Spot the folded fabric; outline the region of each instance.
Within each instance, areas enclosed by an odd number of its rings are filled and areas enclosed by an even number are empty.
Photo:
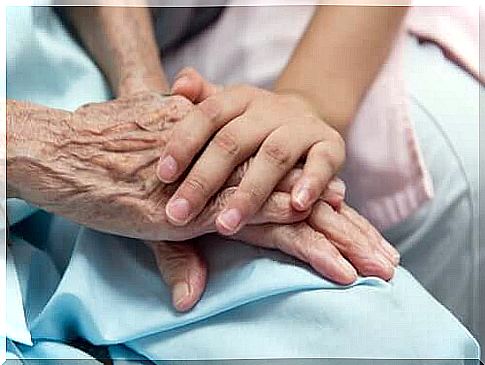
[[[407,19],[406,27],[409,33],[412,34],[422,41],[431,42],[437,44],[442,50],[445,56],[469,73],[478,81],[485,85],[485,75],[480,73],[479,66],[480,45],[479,34],[479,28],[480,16],[485,16],[485,9],[477,5],[475,6],[419,6],[413,7]]]
[[[6,89],[8,99],[25,100],[52,107],[73,110],[83,104],[90,102],[99,102],[110,98],[110,91],[102,75],[88,55],[80,45],[73,40],[50,7],[41,7],[11,6],[6,8],[6,60],[7,78]]]
[[[68,343],[81,339],[95,345],[111,346],[121,344],[138,358],[161,359],[297,358],[308,357],[438,358],[459,359],[478,357],[478,346],[466,329],[419,285],[406,270],[399,268],[394,279],[389,284],[377,278],[362,278],[349,287],[338,286],[323,279],[306,266],[283,254],[250,246],[214,236],[207,236],[197,241],[209,263],[209,282],[202,299],[192,311],[181,315],[171,307],[169,289],[162,283],[150,250],[141,242],[81,228],[70,242],[63,231],[71,229],[72,223],[40,211],[21,224],[22,239],[15,235],[19,228],[15,226],[11,252],[15,259],[29,329],[35,346],[42,341]],[[51,223],[42,227],[56,227],[41,238],[33,232],[48,216]],[[50,252],[64,251],[72,252],[67,262],[51,256]],[[48,356],[56,357],[53,350]]]

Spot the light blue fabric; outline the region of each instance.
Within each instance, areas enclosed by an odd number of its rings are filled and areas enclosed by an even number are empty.
[[[209,236],[197,241],[209,262],[210,277],[205,294],[193,311],[185,314],[176,313],[171,307],[169,293],[162,283],[149,250],[138,241],[100,233],[78,226],[59,217],[18,205],[15,212],[25,218],[14,225],[11,252],[14,257],[26,320],[34,342],[32,347],[9,341],[8,352],[20,358],[88,358],[92,356],[72,346],[80,338],[94,345],[105,347],[113,357],[130,357],[141,360],[174,359],[292,358],[313,357],[446,358],[453,359],[478,358],[478,345],[468,331],[442,306],[426,292],[406,270],[400,267],[390,284],[375,278],[360,279],[355,285],[347,288],[337,286],[321,278],[310,269],[283,254]],[[15,45],[15,57],[8,57],[8,96],[71,109],[82,103],[108,97],[107,89],[99,73],[80,48],[70,40],[48,8],[38,8],[32,15],[30,7],[7,10],[8,45]],[[28,82],[30,74],[42,70],[43,76],[34,82]],[[24,63],[24,44],[29,47],[29,63]],[[22,44],[12,38],[23,39]]]
[[[105,100],[110,97],[110,93],[102,75],[95,66],[93,62],[80,46],[75,42],[61,24],[50,8],[44,7],[32,7],[34,8],[7,6],[6,11],[6,50],[7,82],[6,86],[8,98],[32,101],[36,103],[62,109],[72,110],[85,103]]]
[[[13,256],[10,253],[10,251],[7,247],[6,275],[10,280],[9,284],[6,288],[6,306],[9,311],[9,316],[6,316],[6,332],[11,340],[21,343],[32,345],[31,337],[25,319],[23,308],[23,301],[17,274],[16,273],[16,268]]]
[[[440,49],[432,44],[420,44],[410,37],[406,51],[405,73],[409,91],[411,119],[414,123],[423,156],[433,181],[435,197],[413,216],[385,233],[388,239],[396,245],[401,254],[401,264],[413,273],[416,279],[456,316],[476,335],[485,341],[485,306],[479,302],[478,284],[484,285],[483,290],[485,294],[485,270],[478,271],[480,253],[481,267],[485,267],[485,247],[478,249],[478,201],[479,181],[482,186],[485,179],[479,180],[479,108],[480,104],[479,93],[485,88],[463,70],[445,58]],[[482,321],[482,329],[478,325],[479,316]]]
[[[29,327],[34,339],[65,341],[81,337],[96,345],[123,344],[134,352],[151,359],[295,357],[332,357],[463,358],[477,356],[477,346],[467,331],[404,270],[400,268],[391,284],[374,278],[360,279],[352,288],[342,288],[324,280],[310,270],[284,255],[213,237],[201,238],[200,243],[210,264],[210,280],[204,297],[194,310],[186,314],[178,314],[171,308],[169,292],[161,282],[152,256],[147,248],[137,241],[117,237],[82,228],[77,236],[73,253],[66,271],[55,281],[55,263],[44,260],[40,251],[24,241],[15,239],[12,249],[14,257],[39,256],[40,265],[32,265],[32,259],[17,263],[18,271],[24,273],[20,281],[25,293],[35,291],[37,295],[28,297],[25,303]],[[34,214],[28,224],[34,224],[37,218]],[[60,241],[57,249],[62,251],[64,242]],[[48,298],[40,293],[52,293]]]

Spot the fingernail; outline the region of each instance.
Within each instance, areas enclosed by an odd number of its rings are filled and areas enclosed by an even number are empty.
[[[170,219],[178,223],[184,223],[189,218],[190,210],[190,204],[186,199],[182,198],[178,198],[168,203],[166,208],[166,212]]]
[[[169,155],[164,158],[160,158],[160,161],[158,167],[158,177],[163,181],[167,181],[167,182],[174,177],[177,172],[177,168],[178,168],[176,160],[170,155]]]
[[[176,78],[172,86],[172,91],[174,91],[178,88],[185,86],[189,83],[189,79],[187,76],[183,75],[177,78]]]
[[[182,281],[183,282],[179,282],[174,285],[172,293],[172,298],[173,304],[177,309],[186,300],[190,293],[190,289],[188,284],[187,283]]]
[[[295,195],[295,201],[301,209],[306,209],[307,206],[310,198],[310,194],[307,188],[306,187],[302,187],[300,188],[299,188]]]
[[[231,209],[223,211],[218,217],[217,220],[220,225],[227,230],[232,232],[236,230],[241,222],[242,218],[241,214],[239,210],[235,208],[231,208]]]
[[[393,251],[391,254],[393,261],[393,263],[397,266],[399,264],[400,260],[400,255],[397,251]]]
[[[341,180],[337,178],[332,180],[331,180],[328,186],[329,190],[330,189],[337,194],[342,196],[345,197],[346,186],[344,182]]]

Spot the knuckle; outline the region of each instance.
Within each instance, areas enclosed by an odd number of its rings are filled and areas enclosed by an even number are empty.
[[[265,212],[268,217],[276,217],[282,220],[288,220],[292,217],[293,213],[293,208],[292,210],[289,197],[283,196],[277,193],[273,193],[268,197],[267,202],[264,207],[265,208]]]
[[[218,118],[222,111],[222,105],[216,98],[210,97],[205,100],[196,106],[197,110],[210,122],[214,124],[217,122]]]
[[[330,132],[330,137],[333,142],[335,146],[337,151],[341,151],[338,154],[338,156],[343,159],[345,159],[345,154],[346,146],[345,141],[341,134],[337,131],[335,129],[331,128],[329,134]]]
[[[283,170],[286,170],[291,162],[291,155],[290,151],[283,146],[283,145],[278,142],[270,142],[264,144],[262,148],[262,152],[267,160],[273,164],[276,167]]]
[[[324,125],[321,119],[313,115],[308,115],[302,118],[301,119],[301,123],[306,124],[310,127],[312,127],[317,130],[320,131],[322,130]]]
[[[227,155],[234,157],[239,155],[241,149],[238,140],[235,135],[235,134],[230,131],[224,129],[215,135],[213,139],[213,143]]]
[[[252,205],[258,205],[265,200],[266,196],[266,192],[263,188],[256,184],[251,183],[244,191],[244,193],[248,199],[248,203]]]
[[[368,238],[368,240],[376,245],[379,245],[380,243],[380,242],[377,238],[374,231],[370,225],[371,224],[364,224],[361,229],[364,236]]]
[[[367,276],[374,275],[375,275],[381,271],[381,268],[379,264],[375,261],[371,259],[366,259],[359,265],[359,269],[362,274]]]
[[[186,179],[183,184],[183,187],[185,191],[189,191],[192,193],[200,194],[204,196],[204,197],[209,195],[209,186],[208,182],[205,177],[199,174],[190,174]]]
[[[257,89],[249,85],[245,84],[237,84],[232,87],[232,88],[235,92],[236,91],[240,93],[249,94],[251,95],[254,94],[257,90]]]
[[[344,157],[342,157],[342,153],[340,151],[333,149],[330,145],[326,144],[320,148],[317,153],[319,159],[323,163],[328,165],[328,169],[334,172],[339,170],[344,161]]]
[[[197,72],[194,67],[189,66],[185,66],[179,73],[178,75],[180,76],[185,75],[189,75],[197,73]]]

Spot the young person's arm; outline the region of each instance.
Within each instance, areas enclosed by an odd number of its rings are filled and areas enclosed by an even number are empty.
[[[295,93],[308,99],[317,109],[322,119],[343,134],[354,115],[363,97],[387,58],[407,11],[407,7],[367,6],[319,6],[308,28],[285,69],[276,82],[274,91]]]
[[[220,187],[236,166],[251,156],[255,156],[253,164],[226,205],[227,209],[218,217],[219,233],[232,234],[242,227],[261,207],[283,176],[304,158],[305,162],[301,178],[295,184],[292,191],[292,205],[297,210],[307,210],[317,201],[331,179],[339,171],[345,160],[345,130],[352,119],[363,96],[386,60],[406,11],[406,7],[376,7],[320,6],[284,71],[276,82],[273,92],[249,86],[220,88],[207,82],[192,69],[183,70],[173,84],[173,92],[187,97],[198,105],[175,127],[173,140],[167,144],[162,152],[158,172],[159,178],[165,182],[174,182],[190,170],[167,207],[167,215],[173,224],[183,225],[193,220],[211,197]]]

